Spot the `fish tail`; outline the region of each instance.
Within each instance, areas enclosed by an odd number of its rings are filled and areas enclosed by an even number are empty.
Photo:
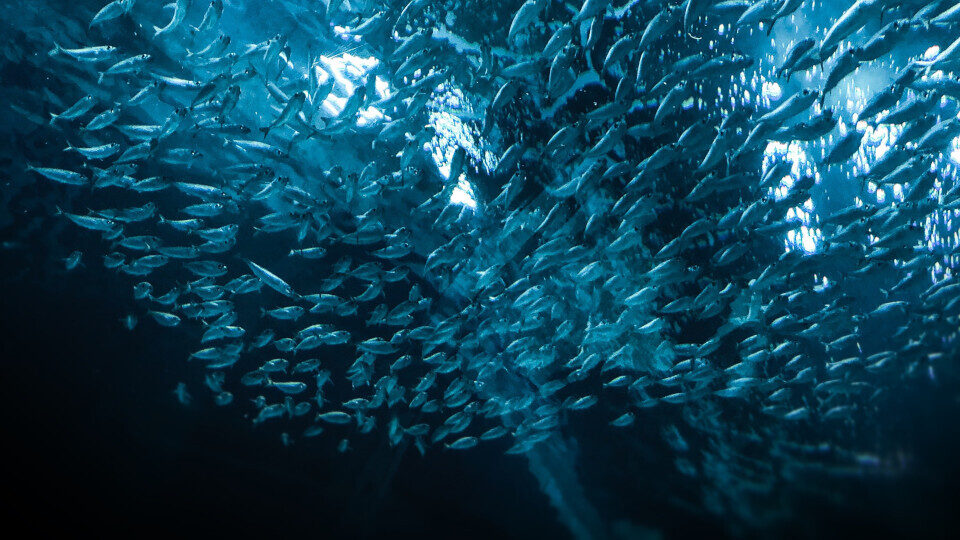
[[[48,52],[48,56],[52,56],[50,57],[56,56],[61,53],[63,49],[59,44],[58,42],[54,41],[54,48],[52,49]]]
[[[269,126],[267,127],[263,127],[259,128],[259,132],[263,133],[263,139],[265,140],[269,133],[271,128]]]

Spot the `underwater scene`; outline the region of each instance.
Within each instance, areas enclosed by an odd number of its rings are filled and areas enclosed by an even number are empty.
[[[960,477],[960,279],[960,2],[953,0],[0,0],[0,260],[4,447],[5,523],[37,535],[224,537],[616,539],[729,538],[956,538]]]

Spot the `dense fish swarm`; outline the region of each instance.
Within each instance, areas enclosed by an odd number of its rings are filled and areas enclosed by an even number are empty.
[[[719,514],[746,515],[751,501],[818,463],[835,471],[897,466],[884,447],[842,449],[843,431],[880,423],[876,408],[895,388],[926,378],[953,377],[960,290],[952,271],[960,248],[951,224],[960,208],[960,77],[960,5],[953,0],[583,1],[299,0],[159,2],[117,0],[104,5],[29,2],[4,22],[3,65],[19,64],[25,76],[5,82],[3,119],[20,137],[3,192],[3,228],[52,229],[67,270],[103,265],[131,287],[142,308],[123,321],[175,328],[177,338],[198,341],[188,361],[206,383],[177,386],[181,402],[206,391],[217,406],[236,408],[254,424],[283,423],[285,444],[320,435],[346,451],[357,437],[380,437],[426,454],[489,445],[538,461],[567,452],[574,417],[599,408],[613,431],[655,425],[681,474],[700,479],[704,507]],[[557,502],[575,535],[597,536],[596,518],[573,496]],[[76,251],[67,238],[100,237],[102,252]]]

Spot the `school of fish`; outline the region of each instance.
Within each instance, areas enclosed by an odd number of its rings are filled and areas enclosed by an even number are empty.
[[[384,437],[392,446],[411,445],[424,454],[493,445],[509,454],[529,454],[564,437],[569,418],[601,410],[610,431],[654,423],[665,407],[681,411],[683,420],[661,429],[682,474],[723,485],[722,513],[746,492],[762,493],[785,468],[813,460],[820,443],[846,427],[879,422],[873,404],[901,385],[952,374],[960,309],[960,283],[952,276],[960,247],[951,223],[960,208],[960,4],[954,0],[631,0],[409,0],[176,0],[172,3],[119,0],[76,5],[53,18],[58,2],[17,7],[18,17],[2,23],[19,40],[4,44],[3,61],[31,74],[5,84],[6,120],[53,146],[21,148],[11,157],[4,206],[21,190],[44,190],[35,207],[48,227],[98,240],[101,251],[58,245],[66,270],[104,265],[140,304],[123,325],[156,324],[197,343],[186,362],[203,376],[205,388],[181,383],[176,398],[238,408],[253,424],[284,423],[284,443],[320,435],[347,451],[356,437]],[[866,466],[883,457],[853,450],[831,456],[838,466]],[[688,437],[711,441],[701,453],[689,452]]]

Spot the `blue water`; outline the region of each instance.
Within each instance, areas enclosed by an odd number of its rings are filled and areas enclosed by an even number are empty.
[[[11,524],[52,534],[309,535],[336,538],[709,538],[941,537],[953,530],[960,400],[956,363],[956,184],[960,150],[958,61],[950,57],[960,20],[931,23],[951,2],[861,0],[864,6],[885,4],[840,41],[838,53],[786,77],[777,73],[792,46],[806,36],[821,42],[849,6],[808,0],[780,20],[736,23],[748,3],[708,1],[684,30],[683,9],[660,1],[617,1],[577,22],[557,52],[544,58],[543,45],[581,10],[580,2],[349,1],[237,0],[160,3],[84,1],[5,2],[0,43],[0,172],[0,336],[8,458],[3,461]],[[751,146],[744,142],[763,116],[804,91],[823,89],[836,61],[896,19],[912,29],[877,59],[861,61],[822,101],[812,100]],[[751,62],[722,76],[696,78],[694,67],[721,56]],[[884,123],[896,106],[933,95],[923,119]],[[722,124],[731,148],[713,164],[701,165]],[[827,114],[837,120],[823,135],[801,137],[797,129]],[[673,21],[642,52],[639,39],[660,15]],[[863,108],[887,89],[899,96],[865,119]],[[604,57],[624,35],[638,40],[607,67]],[[698,199],[690,191],[730,174],[726,185]],[[825,163],[840,141],[859,138],[837,163]],[[943,137],[924,138],[923,122],[945,128]],[[561,128],[572,134],[558,149],[548,143]],[[886,174],[909,160],[917,166],[896,178]],[[867,215],[843,223],[843,211]],[[893,82],[911,67],[916,78]],[[671,154],[677,140],[696,141]],[[72,116],[87,95],[93,104]]]

